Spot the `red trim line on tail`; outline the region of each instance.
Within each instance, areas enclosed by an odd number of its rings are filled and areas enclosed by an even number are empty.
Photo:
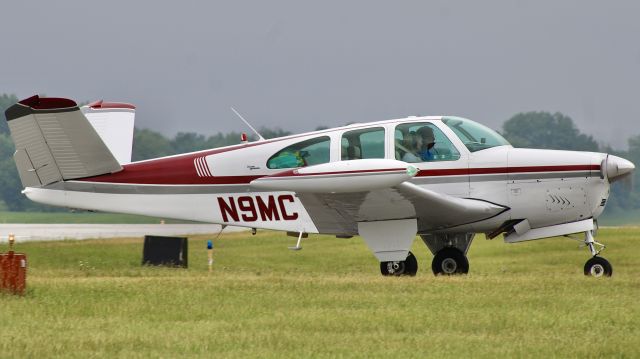
[[[104,102],[103,100],[99,100],[93,102],[87,105],[93,109],[134,109],[137,108],[133,105],[128,103],[112,102]]]
[[[21,104],[37,110],[55,109],[62,108],[68,108],[77,106],[76,102],[72,100],[64,98],[58,98],[50,97],[42,98],[37,95],[28,98],[18,102]]]

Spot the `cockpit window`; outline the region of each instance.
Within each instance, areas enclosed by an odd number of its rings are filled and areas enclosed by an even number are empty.
[[[395,158],[407,162],[448,161],[458,160],[461,157],[459,152],[443,132],[431,123],[411,122],[397,125],[395,133]]]
[[[442,122],[454,131],[454,132],[468,149],[470,152],[474,152],[494,147],[506,145],[510,145],[511,144],[499,134],[491,129],[476,122],[466,119],[458,117],[443,117]]]
[[[303,167],[330,162],[330,138],[327,136],[320,137],[307,140],[291,145],[279,151],[268,159],[267,163],[267,167],[271,169],[279,169]]]

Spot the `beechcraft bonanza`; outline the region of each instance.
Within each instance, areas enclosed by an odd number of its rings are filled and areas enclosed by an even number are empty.
[[[475,234],[484,233],[489,240],[503,234],[505,242],[510,243],[581,233],[591,256],[584,266],[584,275],[611,276],[613,267],[598,254],[604,246],[594,240],[598,217],[603,213],[612,183],[632,174],[635,165],[625,159],[601,153],[514,148],[500,135],[484,126],[463,118],[444,116],[414,117],[347,126],[268,140],[261,139],[232,146],[130,163],[134,105],[98,102],[80,108],[72,99],[33,97],[18,102],[5,112],[16,149],[14,157],[26,196],[35,202],[78,209],[125,213],[294,232],[299,240],[308,233],[332,234],[341,237],[360,235],[378,260],[382,275],[415,275],[418,268],[416,257],[409,251],[417,234],[433,254],[432,269],[435,275],[468,273],[469,263],[466,255]]]

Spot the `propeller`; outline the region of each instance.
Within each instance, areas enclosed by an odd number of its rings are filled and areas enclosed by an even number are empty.
[[[625,177],[633,174],[633,170],[635,169],[635,165],[631,162],[627,160],[617,156],[611,155],[607,155],[606,159],[603,162],[601,171],[602,171],[609,181],[611,183],[621,180]]]

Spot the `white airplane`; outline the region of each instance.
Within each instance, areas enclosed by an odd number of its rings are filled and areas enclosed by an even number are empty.
[[[505,242],[510,243],[581,233],[591,255],[584,267],[585,276],[611,276],[611,263],[598,255],[604,246],[594,240],[598,217],[602,214],[609,196],[611,183],[632,174],[635,165],[625,159],[602,153],[514,148],[500,135],[487,127],[463,118],[446,116],[413,117],[346,126],[268,140],[247,142],[237,145],[125,164],[127,151],[118,161],[113,153],[123,153],[122,147],[131,146],[128,130],[134,107],[126,104],[99,103],[80,109],[73,100],[33,96],[7,109],[6,115],[16,150],[14,157],[26,196],[35,202],[78,209],[125,213],[285,231],[298,236],[296,249],[300,249],[300,240],[309,233],[331,234],[340,237],[360,235],[378,260],[382,275],[415,275],[418,268],[416,257],[409,251],[417,234],[433,254],[432,273],[446,275],[468,273],[469,263],[466,254],[476,233],[485,233],[490,240],[503,233]],[[97,114],[125,118],[125,135],[105,141],[87,119]]]

